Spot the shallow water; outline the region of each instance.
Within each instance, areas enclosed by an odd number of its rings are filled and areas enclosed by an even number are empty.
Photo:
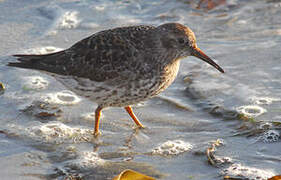
[[[281,2],[272,0],[250,1],[217,1],[220,5],[212,7],[198,1],[132,1],[75,1],[28,1],[4,0],[0,3],[0,81],[5,86],[5,90],[0,90],[0,169],[1,179],[61,179],[73,177],[87,179],[110,179],[125,169],[132,169],[159,179],[221,179],[225,176],[258,179],[264,179],[281,173],[280,135],[281,131],[281,53]],[[194,31],[197,37],[198,46],[219,63],[227,73],[222,74],[196,58],[190,57],[182,60],[179,74],[175,82],[163,93],[155,98],[134,107],[135,113],[147,128],[143,130],[134,129],[133,123],[123,109],[117,108],[105,109],[102,118],[102,136],[98,139],[94,139],[91,134],[93,127],[93,114],[96,104],[69,91],[51,76],[39,71],[19,69],[5,66],[10,61],[16,61],[10,55],[16,53],[46,53],[66,48],[81,39],[101,30],[123,25],[148,24],[158,25],[167,22],[179,22],[188,26]],[[205,152],[218,138],[220,142],[213,151],[215,164],[211,165]]]

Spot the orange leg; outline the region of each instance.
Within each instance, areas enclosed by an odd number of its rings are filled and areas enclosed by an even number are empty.
[[[137,126],[141,128],[145,128],[144,127],[139,121],[133,112],[132,108],[130,106],[126,106],[125,109],[128,113],[130,116],[134,121]]]
[[[99,130],[99,126],[101,113],[102,107],[98,106],[95,111],[95,123],[94,136],[97,136],[101,134]]]

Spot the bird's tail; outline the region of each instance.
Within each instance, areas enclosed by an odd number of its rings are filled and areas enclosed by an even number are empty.
[[[53,62],[58,59],[59,56],[60,58],[63,52],[64,51],[59,51],[61,52],[49,53],[51,54],[37,55],[32,55],[34,54],[29,55],[23,54],[17,54],[12,56],[17,57],[17,60],[20,62],[10,62],[6,65],[10,66],[23,68],[32,69],[46,70],[46,68],[56,62]]]

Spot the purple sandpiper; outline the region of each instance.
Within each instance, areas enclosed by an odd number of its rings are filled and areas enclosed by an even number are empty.
[[[11,62],[7,65],[23,68],[42,70],[53,74],[54,77],[72,91],[79,95],[90,99],[98,104],[95,113],[95,124],[94,135],[99,135],[99,122],[102,109],[109,107],[124,107],[138,127],[143,127],[133,112],[130,106],[148,99],[158,94],[167,88],[175,79],[179,69],[180,62],[179,60],[188,56],[195,56],[208,63],[223,73],[225,71],[198,48],[196,44],[195,36],[191,29],[179,23],[167,23],[156,27],[143,25],[139,26],[121,27],[102,31],[94,34],[78,42],[69,48],[65,50],[49,54],[39,55],[30,55],[20,54],[14,55],[21,62]]]

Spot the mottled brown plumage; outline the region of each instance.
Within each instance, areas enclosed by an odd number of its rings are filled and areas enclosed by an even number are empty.
[[[43,55],[15,55],[20,62],[12,63],[8,65],[25,68],[42,70],[53,73],[56,78],[67,87],[79,95],[86,97],[96,102],[99,106],[96,110],[95,129],[95,134],[99,134],[99,122],[101,110],[106,107],[113,106],[124,107],[138,126],[143,127],[134,115],[130,105],[143,101],[156,95],[168,87],[174,80],[178,72],[180,59],[189,56],[195,56],[210,64],[222,72],[223,70],[197,47],[194,33],[187,27],[177,23],[168,23],[157,27],[151,26],[141,26],[123,27],[102,31],[95,34],[78,42],[68,49],[55,53]]]

